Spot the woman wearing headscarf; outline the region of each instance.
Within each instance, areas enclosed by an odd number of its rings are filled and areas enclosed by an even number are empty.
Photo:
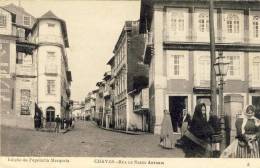
[[[207,149],[210,137],[213,135],[214,131],[210,124],[207,121],[206,110],[206,106],[204,103],[200,103],[196,105],[193,117],[190,126],[188,130],[189,135],[184,135],[182,139],[182,147],[187,156],[184,157],[208,157]]]
[[[243,115],[237,119],[235,125],[237,130],[237,134],[236,138],[238,139],[238,143],[235,155],[236,158],[259,158],[259,148],[260,128],[260,121],[254,116],[255,114],[255,109],[253,105],[249,105],[245,107],[244,111],[244,115]]]
[[[170,149],[174,148],[174,143],[173,130],[170,114],[168,110],[164,110],[164,115],[161,127],[160,141],[160,145],[164,148]]]

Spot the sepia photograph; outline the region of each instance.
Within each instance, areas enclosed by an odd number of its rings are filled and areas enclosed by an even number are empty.
[[[260,168],[260,18],[260,0],[0,0],[0,116],[1,144],[0,148],[1,158],[0,167],[20,167],[19,164],[29,164],[34,167],[52,163],[59,167],[68,167],[71,162],[84,163],[91,162],[92,167],[131,167],[135,166],[146,167],[171,167],[176,164],[191,166],[195,163],[204,167],[203,162],[221,164],[234,162],[237,166]],[[192,159],[192,162],[187,162],[187,158]],[[85,163],[83,167],[90,167]],[[235,162],[235,157],[240,162]]]

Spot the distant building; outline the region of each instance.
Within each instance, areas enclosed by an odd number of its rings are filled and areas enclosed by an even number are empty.
[[[99,81],[101,82],[97,82],[96,86],[98,87],[97,91],[95,92],[96,96],[96,110],[94,116],[94,121],[96,121],[100,126],[102,123],[103,114],[104,108],[104,92],[105,86],[104,81]]]
[[[93,92],[89,92],[86,98],[85,99],[85,104],[84,108],[86,115],[90,117],[91,120],[93,120],[95,111],[96,109],[96,98],[94,93]]]
[[[149,65],[149,90],[150,112],[152,120],[151,128],[156,135],[160,133],[164,109],[168,109],[171,114],[174,132],[178,132],[178,125],[183,109],[187,109],[190,114],[193,114],[194,108],[197,102],[205,102],[209,111],[210,101],[210,58],[208,1],[199,1],[187,0],[183,1],[175,0],[168,1],[158,0],[141,0],[140,25],[140,33],[144,33],[146,37],[146,44],[144,58],[144,62]],[[222,1],[215,1],[215,11],[214,15],[215,21],[216,51],[216,57],[220,51],[230,63],[228,73],[226,77],[226,83],[224,87],[224,95],[234,95],[242,97],[243,104],[254,104],[259,112],[260,108],[260,33],[260,2],[256,0],[249,1],[245,0],[224,0]]]

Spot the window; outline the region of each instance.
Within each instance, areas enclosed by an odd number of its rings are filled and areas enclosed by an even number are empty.
[[[31,103],[30,98],[30,90],[22,89],[21,92],[21,115],[30,115],[30,107]]]
[[[208,56],[201,56],[199,59],[199,70],[200,80],[202,80],[206,81],[210,80],[210,57]]]
[[[239,17],[237,15],[231,14],[229,16],[228,14],[227,21],[227,32],[230,33],[239,33]]]
[[[257,56],[253,58],[253,80],[258,81],[260,81],[260,57],[258,56]]]
[[[25,53],[17,52],[16,59],[16,64],[23,64],[23,60],[24,54]]]
[[[184,74],[184,56],[182,55],[175,55],[173,56],[174,58],[174,67],[173,65],[174,71],[173,69],[174,76],[183,76]]]
[[[199,31],[202,32],[208,32],[209,30],[209,16],[208,15],[203,13],[204,14],[200,14],[199,17],[199,21],[198,19],[199,25]]]
[[[30,26],[30,16],[24,16],[23,18],[23,22],[25,26]]]
[[[173,12],[171,16],[171,20],[170,24],[171,22],[171,27],[172,31],[176,32],[183,31],[184,31],[184,15],[179,13],[174,12],[174,14]]]
[[[55,61],[55,52],[52,52],[48,51],[47,53],[47,57],[48,61]]]
[[[47,94],[55,94],[55,80],[47,80]]]
[[[253,37],[255,38],[259,38],[260,37],[259,33],[260,27],[259,29],[260,20],[258,16],[254,16],[253,19]]]
[[[6,22],[6,16],[2,14],[0,14],[0,28],[2,28],[6,27],[7,23]]]
[[[48,27],[55,27],[55,24],[53,23],[47,23]]]
[[[227,56],[227,59],[229,63],[228,76],[233,77],[239,77],[240,75],[240,56]]]

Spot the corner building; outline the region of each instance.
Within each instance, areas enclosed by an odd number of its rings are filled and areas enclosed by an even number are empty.
[[[206,103],[209,114],[210,100],[210,55],[209,32],[209,0],[194,1],[190,0],[141,0],[140,24],[140,33],[146,34],[147,40],[144,57],[144,62],[149,65],[149,96],[151,120],[151,128],[156,135],[160,133],[164,109],[168,109],[171,114],[173,129],[174,132],[178,132],[178,123],[183,109],[187,109],[191,116],[198,101]],[[215,3],[214,16],[216,51],[216,57],[219,52],[223,52],[223,56],[230,62],[228,74],[225,78],[226,82],[224,86],[224,96],[233,96],[241,98],[243,105],[248,104],[253,104],[259,112],[260,108],[260,9],[260,2],[256,0],[249,1],[243,0],[224,0],[220,1],[216,0]],[[242,111],[238,111],[236,115]]]
[[[43,113],[43,115],[46,119],[46,123],[54,122],[55,115],[59,115],[63,118],[68,118],[70,114],[69,111],[70,85],[71,80],[72,81],[71,73],[68,69],[68,62],[67,57],[66,50],[69,46],[67,31],[65,21],[59,18],[50,11],[41,17],[37,19],[34,25],[33,30],[33,36],[38,44],[37,53],[37,59],[38,64],[37,69],[38,82],[37,86],[38,94],[37,102],[39,107]]]

